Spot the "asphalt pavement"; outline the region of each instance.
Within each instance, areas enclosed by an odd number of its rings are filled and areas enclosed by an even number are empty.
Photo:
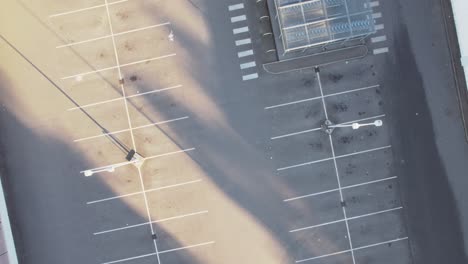
[[[1,65],[0,145],[2,149],[2,173],[5,177],[21,263],[255,263],[399,263],[403,264],[466,263],[468,217],[465,191],[468,154],[439,1],[380,1],[374,12],[379,29],[374,39],[368,39],[369,55],[361,59],[276,75],[267,74],[262,68],[265,48],[255,2],[202,0],[157,2],[141,0],[98,3],[91,1],[73,4],[50,0],[48,5],[29,2],[8,1],[8,13],[2,13],[1,32],[44,76],[7,44],[1,43],[0,56],[10,63]],[[125,161],[125,151],[115,145],[117,141],[141,154],[145,160],[141,167],[128,164],[111,173],[105,172],[86,177],[82,171]],[[383,127],[338,128],[329,136],[321,127],[327,119],[338,125],[383,120]],[[71,14],[65,12],[89,5],[100,7]],[[28,28],[35,29],[28,35],[21,33]],[[45,75],[58,85],[52,86]],[[44,41],[35,43],[33,37]]]

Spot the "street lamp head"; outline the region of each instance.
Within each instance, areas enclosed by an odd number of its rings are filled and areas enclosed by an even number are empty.
[[[375,126],[378,127],[382,126],[383,124],[382,120],[375,120],[374,123]]]
[[[352,129],[359,129],[360,128],[360,124],[358,123],[352,123]]]
[[[93,175],[93,171],[89,170],[85,170],[87,171],[84,171],[84,175],[88,177]]]

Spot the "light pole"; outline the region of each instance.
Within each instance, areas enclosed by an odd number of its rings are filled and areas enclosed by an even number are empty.
[[[92,169],[90,169],[83,171],[84,175],[88,177],[91,176],[96,173],[103,172],[114,172],[116,168],[128,165],[128,164],[132,164],[138,168],[140,168],[143,163],[145,159],[137,153],[132,150],[130,153],[131,153],[131,155],[128,162],[124,162],[111,165]]]
[[[327,119],[322,125],[321,127],[326,133],[331,134],[335,128],[341,128],[350,127],[355,130],[366,126],[372,126],[379,127],[383,125],[383,124],[382,120],[375,120],[374,122],[368,123],[360,123],[356,122],[348,124],[334,124],[329,120]]]

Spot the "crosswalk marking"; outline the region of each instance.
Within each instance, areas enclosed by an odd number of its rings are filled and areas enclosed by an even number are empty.
[[[256,66],[256,65],[255,61],[253,61],[249,62],[240,64],[240,68],[243,69],[251,68]]]
[[[242,9],[244,8],[244,4],[242,3],[237,4],[231,5],[228,7],[229,11],[233,11],[235,10]]]
[[[375,55],[388,52],[390,50],[386,47],[382,48],[375,49],[373,50],[373,54]]]
[[[247,26],[245,27],[237,28],[233,29],[233,34],[238,34],[246,32],[250,31],[249,30]]]
[[[238,40],[235,41],[236,46],[239,46],[249,44],[251,43],[251,39],[249,38],[246,39]]]
[[[371,42],[373,43],[382,42],[386,40],[386,36],[385,35],[383,36],[379,36],[371,38]]]
[[[244,51],[238,52],[238,57],[240,58],[248,56],[253,55],[253,50],[248,50]]]
[[[371,8],[379,6],[379,1],[372,1],[371,3],[370,1],[370,6]]]
[[[246,16],[245,15],[241,15],[239,16],[231,17],[231,22],[233,23],[237,22],[244,21],[246,20]]]
[[[256,73],[252,73],[254,74],[243,75],[242,77],[243,81],[251,80],[254,79],[258,78],[258,74]]]
[[[384,29],[384,25],[382,24],[378,24],[376,25],[375,26],[375,30],[383,30]]]
[[[379,13],[373,13],[372,16],[373,19],[381,18],[382,17],[382,13],[378,12]]]

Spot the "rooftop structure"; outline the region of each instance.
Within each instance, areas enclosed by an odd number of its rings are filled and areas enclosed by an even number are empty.
[[[311,47],[322,46],[335,42],[364,37],[375,32],[372,10],[368,0],[274,0],[278,18],[284,52],[309,48]]]

